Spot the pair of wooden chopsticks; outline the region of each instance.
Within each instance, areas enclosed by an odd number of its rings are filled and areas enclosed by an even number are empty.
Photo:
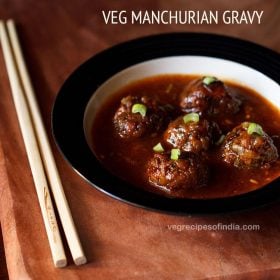
[[[11,19],[5,23],[0,21],[0,37],[5,61],[12,91],[13,98],[27,154],[32,173],[41,210],[55,267],[63,267],[67,265],[67,261],[56,218],[48,186],[50,185],[62,225],[75,265],[80,265],[86,263],[86,259],[79,240],[72,217],[64,192],[52,152],[50,146],[37,103],[33,89],[24,60],[14,23]]]

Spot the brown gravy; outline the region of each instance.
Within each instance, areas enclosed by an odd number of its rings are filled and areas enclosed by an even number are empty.
[[[106,104],[100,108],[96,116],[92,129],[93,140],[92,147],[97,157],[100,161],[110,172],[123,179],[129,182],[136,187],[143,188],[149,191],[167,195],[166,193],[150,185],[145,175],[145,166],[147,162],[153,155],[153,146],[162,140],[162,133],[142,137],[137,139],[129,140],[122,139],[115,133],[113,123],[113,116],[119,105],[122,97],[129,95],[144,95],[157,96],[161,102],[171,104],[178,108],[178,96],[189,81],[199,77],[187,75],[162,75],[144,79],[133,83],[123,88],[106,101]],[[280,161],[279,159],[268,168],[246,169],[240,169],[226,165],[222,160],[217,159],[218,148],[215,148],[210,151],[211,155],[210,166],[210,176],[208,186],[197,189],[189,189],[186,196],[190,198],[213,198],[231,196],[248,192],[259,188],[265,185],[280,175]],[[280,111],[273,105],[253,90],[230,82],[225,82],[234,94],[238,95],[243,102],[240,112],[228,119],[220,120],[216,119],[217,123],[221,121],[226,124],[222,126],[223,133],[226,133],[239,124],[244,121],[250,121],[259,123],[270,136],[276,136],[280,135]],[[279,152],[279,142],[276,137],[274,142]]]

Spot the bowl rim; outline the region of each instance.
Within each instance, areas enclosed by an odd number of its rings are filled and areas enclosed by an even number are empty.
[[[171,56],[189,55],[214,57],[228,60],[248,66],[264,74],[279,84],[280,80],[280,55],[274,51],[251,42],[227,36],[203,33],[166,33],[164,34],[154,35],[131,40],[111,47],[95,55],[81,65],[66,79],[57,96],[52,111],[52,131],[56,143],[61,153],[75,171],[87,181],[93,187],[114,198],[133,205],[153,210],[176,214],[212,214],[243,210],[264,205],[279,199],[280,189],[277,185],[280,180],[278,179],[257,190],[231,197],[208,199],[188,199],[168,198],[133,187],[128,183],[111,174],[101,165],[92,152],[86,141],[83,128],[84,113],[89,100],[98,87],[112,76],[122,70],[135,64],[152,59]]]

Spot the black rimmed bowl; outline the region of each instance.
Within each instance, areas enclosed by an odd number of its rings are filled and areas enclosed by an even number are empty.
[[[252,43],[238,39],[211,34],[191,33],[174,33],[146,37],[123,43],[106,50],[94,56],[84,63],[66,80],[57,96],[53,109],[52,120],[53,134],[61,152],[73,168],[94,187],[112,197],[137,206],[177,214],[207,214],[241,210],[260,206],[276,200],[280,197],[280,181],[276,180],[261,188],[241,195],[223,198],[211,199],[189,199],[167,198],[135,187],[108,172],[106,168],[102,166],[93,153],[91,146],[91,127],[97,110],[109,96],[125,85],[133,81],[150,76],[161,74],[185,74],[214,75],[222,79],[231,80],[254,89],[280,108],[280,55],[268,49]]]

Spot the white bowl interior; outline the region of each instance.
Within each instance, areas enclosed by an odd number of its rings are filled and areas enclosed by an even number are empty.
[[[253,89],[271,102],[279,108],[280,108],[280,88],[279,84],[260,72],[247,66],[231,61],[217,58],[200,56],[172,56],[146,61],[127,68],[113,76],[101,85],[92,96],[86,108],[84,116],[84,130],[86,139],[90,147],[92,142],[91,128],[97,111],[107,99],[109,97],[123,87],[135,81],[148,77],[163,74],[176,74],[207,75],[215,76],[222,80],[229,80]]]

